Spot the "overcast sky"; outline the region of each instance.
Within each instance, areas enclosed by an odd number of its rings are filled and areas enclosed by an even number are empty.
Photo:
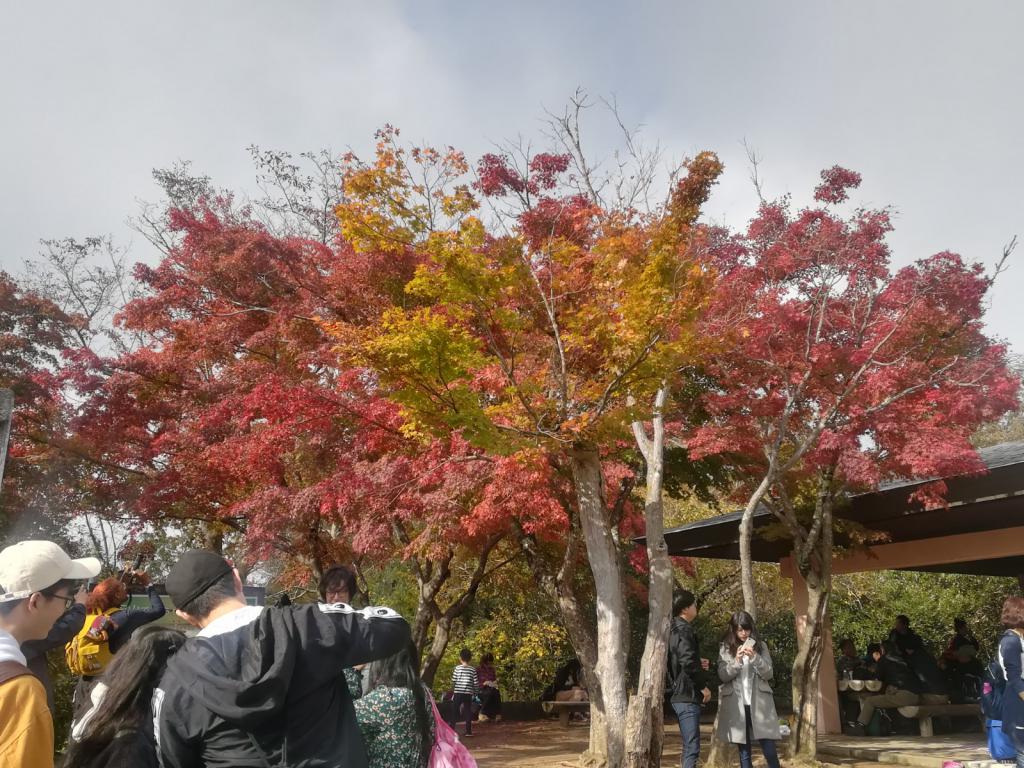
[[[494,2],[240,2],[7,2],[0,5],[0,234],[0,269],[16,272],[44,238],[109,234],[143,258],[150,256],[124,223],[140,198],[157,199],[150,171],[186,159],[224,188],[252,189],[248,144],[291,150],[369,148],[373,130],[386,122],[401,126],[405,137],[458,146],[472,156],[517,133],[539,139],[544,108],[558,110],[578,85],[597,95],[616,95],[624,116],[677,157],[706,148],[719,152],[727,171],[707,211],[715,220],[742,227],[756,204],[741,143],[745,139],[761,156],[766,195],[793,193],[796,202],[806,202],[822,168],[838,163],[864,174],[854,202],[896,207],[895,258],[900,264],[947,249],[991,265],[1014,233],[1024,235],[1024,45],[1024,2],[1001,2],[822,2]],[[1024,287],[1024,245],[995,289],[989,330],[1024,353],[1020,306]]]

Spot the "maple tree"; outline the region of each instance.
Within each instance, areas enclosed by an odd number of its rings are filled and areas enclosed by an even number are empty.
[[[66,436],[69,411],[62,395],[59,374],[63,352],[72,347],[74,332],[81,319],[63,312],[55,303],[19,285],[8,273],[0,272],[0,389],[10,389],[15,397],[6,467],[0,492],[3,528],[23,531],[65,518],[69,511],[61,492],[78,470],[75,460],[61,456],[52,444]]]
[[[756,612],[750,545],[754,511],[766,507],[793,542],[793,564],[806,586],[808,607],[793,668],[794,752],[814,757],[816,746],[816,692],[822,637],[831,587],[831,564],[839,506],[849,492],[874,489],[885,479],[941,477],[984,469],[969,439],[976,428],[1014,407],[1018,382],[1006,367],[1005,348],[987,338],[983,330],[984,300],[992,280],[979,265],[967,265],[960,256],[945,251],[893,272],[885,236],[892,228],[887,210],[857,209],[845,218],[837,209],[861,180],[858,174],[836,167],[823,171],[814,206],[794,211],[787,200],[764,203],[742,236],[719,231],[709,251],[719,276],[712,302],[702,320],[709,333],[722,335],[730,341],[710,351],[703,364],[717,384],[702,399],[710,420],[694,432],[687,445],[694,454],[724,453],[732,456],[748,481],[740,531],[741,577],[745,609]],[[941,504],[943,484],[926,484],[914,493],[916,503]]]
[[[542,449],[571,484],[570,517],[563,564],[549,579],[584,667],[592,670],[591,757],[616,768],[626,762],[625,731],[616,725],[626,720],[628,631],[621,543],[628,518],[616,519],[608,501],[603,464],[629,435],[630,425],[642,412],[634,403],[652,401],[666,378],[695,356],[694,321],[713,279],[698,259],[702,239],[695,220],[722,166],[711,152],[686,162],[683,177],[673,182],[667,203],[651,215],[605,203],[581,153],[485,154],[477,168],[476,194],[510,216],[490,227],[476,213],[479,202],[462,178],[468,164],[456,150],[404,149],[392,128],[379,133],[376,157],[369,163],[353,158],[345,177],[346,202],[337,208],[342,231],[359,252],[419,253],[415,276],[405,287],[406,301],[384,312],[377,325],[332,324],[344,354],[373,371],[386,391],[402,406],[407,431],[421,435],[459,430],[475,445],[502,454]],[[583,546],[590,566],[596,603],[596,641],[591,649],[578,603],[567,587]],[[562,123],[569,146],[579,148],[577,125],[570,119]]]
[[[421,583],[415,625],[428,680],[444,652],[452,623],[469,609],[482,582],[510,558],[501,548],[509,528],[496,525],[502,507],[487,491],[496,471],[492,459],[453,436],[426,442],[402,433],[400,413],[359,371],[339,367],[333,341],[324,331],[325,322],[368,323],[402,297],[401,288],[412,276],[413,258],[355,254],[343,240],[330,245],[306,236],[277,236],[226,195],[214,195],[205,180],[174,179],[168,211],[147,207],[151,237],[166,249],[158,265],[136,267],[137,291],[118,316],[117,332],[138,340],[108,356],[91,352],[77,355],[65,374],[85,399],[75,421],[78,441],[102,465],[95,481],[119,504],[123,522],[136,528],[145,523],[200,533],[210,547],[231,546],[241,563],[275,560],[283,584],[307,583],[334,562],[381,562],[396,558],[407,563]]]

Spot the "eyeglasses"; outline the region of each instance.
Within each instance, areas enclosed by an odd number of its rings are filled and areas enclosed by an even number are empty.
[[[75,595],[63,595],[44,591],[40,593],[47,597],[62,600],[64,603],[64,611],[68,610],[74,603],[76,598]]]

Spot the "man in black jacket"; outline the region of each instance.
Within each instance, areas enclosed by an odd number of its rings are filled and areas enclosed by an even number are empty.
[[[403,648],[411,639],[408,624],[389,608],[368,608],[358,611],[345,604],[301,604],[278,609],[246,605],[238,573],[218,554],[191,549],[171,571],[165,583],[180,616],[201,630],[171,658],[153,701],[158,751],[163,768],[265,768],[269,766],[321,766],[368,767],[365,750],[342,671],[346,667],[385,658]]]
[[[678,719],[683,749],[681,762],[682,768],[695,768],[700,752],[699,724],[702,705],[710,702],[711,692],[707,685],[706,660],[700,658],[698,641],[692,624],[698,612],[694,594],[684,589],[674,599],[668,649],[667,692]]]
[[[887,640],[882,643],[883,655],[878,665],[878,676],[883,685],[883,694],[867,697],[862,700],[860,714],[857,721],[848,724],[850,735],[865,735],[866,726],[869,725],[876,709],[895,708],[917,704],[921,700],[922,687],[921,683],[894,641]]]

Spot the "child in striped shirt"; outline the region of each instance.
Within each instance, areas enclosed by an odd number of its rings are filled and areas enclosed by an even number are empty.
[[[453,695],[452,710],[453,722],[450,724],[454,727],[456,721],[462,719],[464,710],[466,736],[472,736],[473,699],[477,692],[478,686],[477,670],[471,665],[472,654],[469,649],[464,648],[460,652],[461,663],[454,668],[452,678]]]

